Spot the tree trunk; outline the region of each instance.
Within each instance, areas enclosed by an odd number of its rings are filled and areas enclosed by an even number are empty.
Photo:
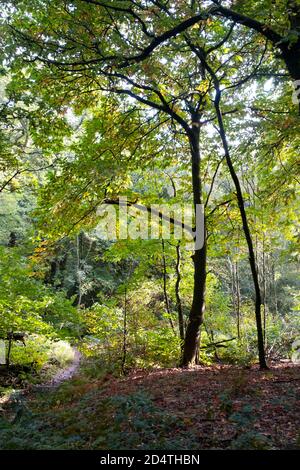
[[[204,232],[204,243],[201,249],[197,249],[192,257],[194,265],[194,281],[192,307],[190,311],[183,349],[182,366],[188,367],[194,363],[196,355],[200,331],[200,327],[203,322],[205,307],[206,266],[206,258],[207,254],[206,245],[206,235]],[[194,209],[196,214],[197,205],[202,203],[201,194],[200,158],[199,139],[200,135],[199,128],[199,116],[193,116],[193,127],[189,137],[192,159],[192,179],[193,191]]]
[[[231,273],[231,285],[232,301],[233,311],[236,317],[237,323],[237,334],[239,340],[241,336],[240,331],[240,290],[239,286],[238,269],[238,265],[237,261],[231,261],[230,257],[229,256],[228,260]]]
[[[176,246],[176,276],[175,291],[176,303],[178,315],[178,323],[180,338],[182,342],[182,346],[183,348],[183,344],[185,335],[184,326],[184,322],[180,292],[180,284],[181,280],[180,265],[181,258],[180,247],[180,241]]]
[[[167,291],[167,280],[166,263],[165,250],[165,246],[164,239],[162,239],[162,250],[163,270],[163,288],[165,304],[167,314],[170,325],[175,335],[176,335],[176,333],[174,325],[171,316],[171,312],[169,299]]]
[[[263,233],[262,248],[262,273],[263,293],[263,330],[264,346],[266,349],[266,317],[267,313],[266,304],[267,289],[266,270],[266,264],[265,243],[265,237]]]
[[[127,349],[127,286],[125,286],[124,297],[124,304],[123,325],[123,336],[122,355],[122,359],[121,368],[123,375],[126,375],[126,369]]]
[[[235,273],[236,289],[236,293],[237,299],[236,304],[237,324],[237,329],[238,339],[242,338],[241,337],[241,311],[240,307],[241,303],[240,282],[239,273],[238,263],[236,260],[235,267]]]
[[[76,249],[77,261],[77,265],[76,269],[78,294],[77,301],[77,307],[79,310],[81,306],[82,294],[82,282],[81,265],[81,261],[80,248],[81,238],[79,233],[76,237]]]
[[[201,326],[200,329],[198,339],[197,345],[196,349],[195,362],[196,365],[200,365],[200,358],[201,342]]]
[[[10,364],[10,359],[12,343],[12,339],[10,336],[8,339],[8,348],[6,360],[6,367],[9,368]]]
[[[296,81],[296,80],[300,80],[300,46],[296,47],[295,45],[295,47],[291,47],[291,49],[286,48],[286,49],[287,50],[282,53],[282,57],[290,74],[291,77]]]
[[[255,254],[251,235],[246,214],[244,201],[240,184],[239,179],[236,173],[231,159],[221,111],[219,106],[221,94],[218,84],[215,81],[216,89],[216,93],[215,106],[218,120],[219,128],[228,168],[235,186],[239,209],[241,214],[242,224],[248,248],[249,260],[255,292],[255,312],[257,332],[257,339],[260,369],[266,369],[268,368],[266,363],[264,345],[263,331],[262,327],[261,308],[262,299],[259,284],[257,268],[255,258]]]
[[[271,267],[271,274],[272,278],[271,278],[273,293],[274,303],[275,313],[278,318],[279,313],[278,308],[278,299],[277,290],[276,273],[275,260],[275,256],[273,255],[274,256],[271,255],[272,258],[271,259],[272,264]]]
[[[294,80],[300,80],[300,39],[298,35],[298,40],[293,44],[290,42],[281,45],[282,57],[291,76]],[[300,8],[299,3],[295,0],[288,0],[287,6],[290,13],[289,15],[290,29],[292,31],[299,32],[300,28]]]

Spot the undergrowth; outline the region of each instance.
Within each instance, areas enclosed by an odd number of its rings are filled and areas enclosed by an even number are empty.
[[[21,449],[32,449],[36,450],[45,449],[139,449],[162,449],[197,448],[197,442],[186,431],[185,427],[179,419],[155,406],[148,394],[143,391],[129,395],[120,395],[107,398],[100,398],[97,390],[87,391],[89,387],[83,380],[77,379],[60,387],[57,391],[46,394],[37,393],[30,406],[19,400],[11,402],[7,417],[0,420],[0,449],[16,450]]]

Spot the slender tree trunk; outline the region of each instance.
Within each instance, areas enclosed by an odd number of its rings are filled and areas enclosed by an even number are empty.
[[[207,249],[206,248],[206,235],[204,232],[204,243],[201,249],[197,249],[192,257],[194,265],[194,276],[193,299],[186,330],[182,360],[182,365],[187,367],[193,364],[195,360],[200,331],[200,327],[203,322],[205,307],[206,266]],[[193,116],[193,127],[190,136],[190,145],[192,157],[192,175],[193,195],[195,215],[197,205],[200,205],[202,201],[201,194],[200,157],[199,139],[200,135],[199,128],[199,116]]]
[[[239,179],[235,171],[230,155],[222,114],[220,108],[220,102],[221,94],[219,86],[215,79],[216,91],[215,105],[218,121],[220,134],[225,154],[226,161],[231,176],[235,186],[238,203],[242,221],[243,228],[248,248],[249,260],[255,292],[255,312],[257,332],[257,339],[260,369],[266,369],[268,368],[266,363],[264,345],[261,312],[261,304],[262,302],[257,269],[255,258],[255,254],[247,217],[245,209],[245,206]]]
[[[6,367],[9,368],[10,364],[10,359],[12,343],[12,338],[9,337],[8,340],[8,349],[6,359]]]
[[[279,313],[278,308],[278,298],[277,294],[276,277],[275,258],[273,255],[271,261],[272,264],[271,271],[273,292],[274,297],[274,301],[275,313],[277,317]]]
[[[80,235],[79,233],[76,237],[76,243],[77,263],[77,275],[78,293],[77,308],[79,309],[81,305],[82,295],[82,288],[81,283],[82,285],[81,272],[81,265],[80,246]]]
[[[127,286],[125,286],[124,297],[124,305],[123,324],[123,336],[122,355],[122,361],[121,366],[122,372],[125,376],[126,374],[126,369],[127,349]]]
[[[175,268],[176,272],[175,293],[176,299],[176,303],[178,315],[178,323],[180,338],[182,342],[182,348],[183,346],[184,339],[185,335],[184,326],[184,321],[182,308],[182,304],[180,294],[180,286],[181,278],[180,265],[181,259],[180,244],[180,240],[176,246],[176,266]]]
[[[182,304],[180,294],[180,289],[181,275],[180,268],[181,258],[180,243],[180,239],[176,246],[176,261],[175,270],[176,274],[175,291],[176,305],[178,316],[178,325],[179,333],[181,341],[181,349],[183,349],[184,340],[185,334],[185,328],[182,308]],[[166,173],[170,180],[172,185],[173,191],[173,197],[176,198],[177,192],[175,183],[173,177]]]
[[[236,305],[237,325],[237,329],[238,339],[242,338],[241,337],[241,315],[240,306],[241,302],[240,285],[239,270],[238,266],[238,262],[236,260],[235,265],[235,271],[236,291],[236,297],[237,297],[236,301]]]
[[[162,239],[162,250],[163,270],[163,289],[165,304],[169,322],[172,329],[175,335],[176,335],[176,333],[174,325],[171,316],[171,312],[169,299],[167,291],[167,278],[166,263],[165,250],[165,246],[164,239]]]
[[[266,306],[266,293],[267,289],[266,282],[266,269],[265,248],[265,238],[263,234],[262,249],[262,273],[263,293],[263,331],[264,345],[266,348],[266,313],[267,315]]]
[[[237,263],[238,262],[234,261],[231,262],[230,256],[229,259],[229,263],[231,274],[231,281],[232,289],[231,287],[232,295],[232,300],[233,310],[236,317],[237,323],[237,335],[239,340],[240,338],[240,294],[239,289],[238,270]]]
[[[228,261],[231,277],[231,292],[232,304],[233,312],[236,316],[236,284],[235,280],[234,263],[231,259],[229,255],[228,257]]]

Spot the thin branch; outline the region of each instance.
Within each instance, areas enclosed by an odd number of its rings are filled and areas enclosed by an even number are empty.
[[[204,205],[205,209],[207,207],[209,200],[210,197],[213,190],[213,188],[215,181],[219,168],[225,157],[224,154],[223,156],[219,161],[216,167],[212,180],[208,194]]]

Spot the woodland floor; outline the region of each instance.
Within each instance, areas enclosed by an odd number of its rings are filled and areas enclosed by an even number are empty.
[[[90,370],[82,368],[72,379],[49,391],[29,390],[3,404],[0,416],[4,425],[0,435],[0,449],[187,449],[299,449],[300,413],[300,367],[290,363],[272,364],[271,370],[262,372],[254,367],[250,369],[228,366],[199,367],[187,370],[177,369],[165,369],[150,371],[134,371],[124,378],[116,378],[109,374],[93,377]]]
[[[269,439],[276,448],[295,447],[299,444],[300,420],[300,368],[290,364],[273,366],[271,371],[261,372],[257,369],[248,370],[227,366],[201,367],[189,370],[174,369],[155,372],[148,374],[139,373],[130,377],[122,382],[110,384],[109,394],[117,393],[121,394],[133,392],[140,389],[147,390],[158,407],[181,418],[197,438],[201,448],[226,447],[239,436],[240,432],[251,430]]]

